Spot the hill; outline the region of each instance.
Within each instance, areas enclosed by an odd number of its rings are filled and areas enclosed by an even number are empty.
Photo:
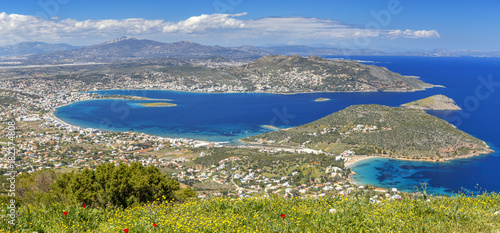
[[[402,107],[414,109],[431,110],[461,110],[461,108],[456,104],[454,100],[450,98],[443,95],[436,95],[425,98],[401,105]]]
[[[373,155],[386,155],[399,158],[420,159],[443,159],[482,154],[491,152],[486,143],[460,130],[443,120],[419,110],[377,105],[356,105],[334,113],[313,122],[301,126],[254,136],[244,140],[250,142],[269,143],[279,145],[286,145],[301,146],[338,153],[344,150],[353,150],[356,154]]]
[[[288,56],[279,55],[277,56],[266,56],[256,60],[246,65],[234,68],[227,68],[225,72],[241,77],[242,81],[247,80],[255,84],[255,90],[250,91],[263,91],[271,89],[278,90],[275,92],[331,92],[340,91],[344,92],[385,91],[415,91],[433,87],[435,86],[424,82],[415,77],[402,75],[391,71],[384,67],[369,65],[365,65],[354,61],[342,60],[332,60],[321,58],[316,56],[302,57],[296,55]]]

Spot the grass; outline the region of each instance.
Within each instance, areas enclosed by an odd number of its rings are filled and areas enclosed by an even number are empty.
[[[196,201],[179,204],[168,202],[157,204],[151,203],[125,209],[97,209],[55,204],[45,206],[23,205],[18,210],[17,225],[10,229],[5,216],[7,209],[4,203],[1,208],[3,216],[0,221],[0,232],[122,232],[127,228],[131,232],[441,232],[496,232],[500,230],[500,214],[493,214],[500,209],[500,196],[494,193],[475,196],[438,197],[428,201],[403,197],[403,200],[383,201],[371,204],[365,197],[353,198],[334,197],[330,198],[291,198],[287,199],[278,197],[255,199],[235,199],[219,198],[203,201]],[[62,215],[65,210],[68,215]]]

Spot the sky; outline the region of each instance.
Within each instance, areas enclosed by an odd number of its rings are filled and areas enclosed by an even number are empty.
[[[234,46],[252,45],[256,46],[301,45],[345,48],[422,51],[436,49],[500,50],[500,26],[500,0],[484,0],[480,1],[460,0],[451,1],[409,0],[325,0],[308,1],[288,0],[191,0],[184,1],[154,0],[18,0],[16,1],[3,1],[0,6],[0,46],[8,45],[29,41],[40,41],[50,43],[65,43],[73,45],[90,45],[100,43],[124,36],[167,42],[187,40],[207,45]]]

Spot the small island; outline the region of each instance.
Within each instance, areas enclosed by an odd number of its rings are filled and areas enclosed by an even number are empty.
[[[322,102],[332,100],[328,98],[319,97],[321,98],[318,98],[314,101],[317,102]]]
[[[456,104],[454,100],[446,96],[442,95],[435,95],[429,97],[401,105],[403,107],[412,109],[431,110],[461,110],[461,108]]]
[[[165,102],[157,102],[153,103],[140,103],[140,105],[147,107],[172,107],[177,106],[177,104]]]

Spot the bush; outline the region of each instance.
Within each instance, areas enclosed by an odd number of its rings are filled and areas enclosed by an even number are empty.
[[[63,174],[54,184],[51,191],[61,201],[71,203],[86,203],[90,205],[102,207],[113,206],[118,206],[127,207],[139,203],[151,202],[159,199],[164,200],[170,200],[175,198],[174,191],[179,190],[179,183],[162,174],[158,168],[150,166],[146,168],[139,163],[133,163],[129,166],[124,164],[117,166],[111,163],[97,166],[95,171],[86,169],[79,173],[74,172]]]

